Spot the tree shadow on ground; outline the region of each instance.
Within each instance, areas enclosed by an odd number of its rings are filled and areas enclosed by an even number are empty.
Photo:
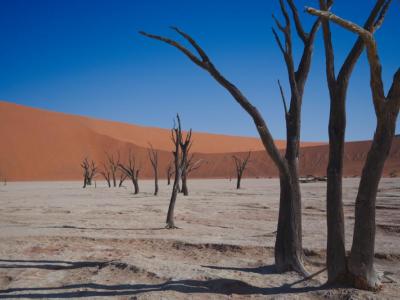
[[[0,259],[0,269],[17,269],[32,268],[52,270],[65,270],[83,268],[96,267],[100,269],[106,266],[106,265],[111,262],[107,261],[80,261],[72,262],[68,261],[52,260],[8,260]]]
[[[220,266],[206,265],[202,265],[202,267],[207,268],[219,270],[224,270],[237,271],[253,273],[264,275],[269,274],[275,274],[277,273],[275,265],[270,265],[257,267],[251,268],[230,267]]]
[[[81,283],[66,285],[55,287],[22,287],[0,290],[0,298],[5,299],[19,299],[23,298],[28,299],[46,299],[57,298],[66,299],[94,297],[130,296],[144,293],[170,291],[188,294],[199,294],[204,293],[224,295],[238,294],[239,295],[250,295],[254,294],[267,295],[272,295],[302,293],[317,291],[327,289],[326,285],[298,287],[293,286],[308,279],[300,280],[292,283],[274,287],[260,287],[254,286],[240,280],[222,278],[217,279],[204,280],[195,280],[191,279],[174,281],[170,280],[160,284],[124,284],[110,285],[94,283]],[[0,268],[35,268],[53,270],[59,270],[72,269],[92,267],[102,268],[113,262],[107,261],[80,261],[74,262],[54,260],[0,260]],[[210,268],[217,269],[236,270],[261,274],[270,274],[275,273],[275,266],[269,266],[254,268],[242,268],[210,266],[204,266]]]
[[[13,288],[0,291],[0,298],[9,299],[28,298],[28,299],[73,298],[98,297],[125,296],[134,295],[143,293],[169,291],[173,291],[181,293],[205,293],[225,295],[237,294],[242,295],[250,295],[254,294],[267,295],[302,293],[321,290],[328,288],[324,286],[308,287],[302,287],[294,288],[291,284],[287,284],[277,287],[271,287],[265,288],[253,286],[242,281],[231,279],[213,279],[205,281],[195,280],[184,280],[170,281],[160,284],[135,284],[113,285],[108,285],[92,283],[66,285],[58,287],[24,288]]]

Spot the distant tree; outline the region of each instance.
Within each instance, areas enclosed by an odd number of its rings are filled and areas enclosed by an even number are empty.
[[[106,156],[108,161],[108,166],[112,180],[113,186],[116,187],[117,185],[117,173],[119,169],[120,159],[120,153],[119,150],[115,156],[106,152]]]
[[[377,122],[374,137],[363,168],[356,199],[355,214],[355,220],[352,246],[350,256],[348,263],[348,269],[351,276],[347,277],[354,286],[361,289],[376,290],[380,288],[380,283],[375,271],[374,266],[375,232],[376,230],[375,222],[376,212],[376,197],[380,179],[382,175],[384,164],[388,156],[395,133],[396,122],[400,107],[400,69],[399,67],[394,75],[389,92],[385,94],[382,76],[382,68],[378,53],[377,44],[372,31],[361,27],[351,22],[341,18],[328,11],[324,11],[308,8],[307,11],[312,14],[334,22],[346,29],[359,35],[365,44],[370,70],[370,85]],[[383,21],[383,15],[385,14],[390,1],[383,7],[376,25]]]
[[[83,170],[84,183],[83,188],[86,188],[87,185],[91,185],[92,184],[92,180],[96,174],[98,170],[96,165],[94,161],[89,162],[88,158],[86,158],[82,161],[81,166]]]
[[[305,85],[310,69],[316,33],[320,25],[320,19],[314,22],[309,33],[305,32],[300,20],[298,12],[292,0],[287,0],[292,13],[297,34],[304,45],[300,60],[296,69],[293,54],[293,47],[291,33],[291,21],[283,0],[280,0],[280,7],[285,20],[284,26],[274,17],[277,26],[284,36],[284,43],[282,43],[277,33],[273,30],[274,36],[283,55],[287,68],[291,93],[290,104],[288,108],[284,104],[287,138],[286,154],[282,155],[277,147],[264,119],[258,110],[235,85],[225,78],[215,66],[205,52],[192,37],[175,27],[171,28],[190,43],[197,53],[197,55],[176,41],[165,37],[151,34],[141,31],[142,35],[168,44],[176,48],[184,54],[195,64],[207,72],[223,87],[229,92],[238,103],[252,118],[267,152],[279,171],[281,191],[277,233],[275,247],[275,261],[277,270],[281,272],[292,270],[308,275],[303,265],[301,206],[301,196],[298,169],[302,99]]]
[[[152,145],[150,143],[150,149],[148,149],[148,153],[149,157],[153,170],[154,174],[155,186],[154,195],[157,195],[158,193],[159,188],[158,185],[158,152],[154,149]]]
[[[107,165],[107,164],[103,162],[103,170],[102,168],[99,172],[105,179],[107,183],[109,188],[111,187],[111,174],[110,170]]]
[[[326,64],[326,74],[330,98],[329,135],[329,156],[327,170],[327,253],[326,257],[328,273],[328,282],[333,283],[346,280],[347,269],[347,263],[345,247],[344,216],[342,194],[343,165],[346,123],[346,100],[349,81],[354,68],[364,49],[364,41],[360,36],[349,51],[337,74],[334,69],[336,65],[330,26],[328,20],[322,20],[323,37],[325,50]],[[387,8],[390,1],[380,0],[376,3],[364,25],[364,28],[372,32],[376,31],[382,23]],[[320,0],[320,6],[321,10],[328,10],[334,1],[330,0]]]
[[[170,162],[167,167],[166,169],[167,181],[167,185],[170,185],[171,178],[173,174],[173,169],[172,162]]]
[[[174,159],[174,170],[175,176],[172,191],[166,222],[167,223],[166,228],[171,229],[177,228],[174,223],[174,210],[178,192],[179,192],[179,184],[184,166],[184,162],[188,160],[184,156],[187,152],[182,151],[182,149],[187,149],[190,143],[192,132],[191,128],[186,135],[185,139],[183,139],[182,131],[181,127],[181,123],[179,115],[177,113],[177,122],[171,131],[171,138],[174,144],[174,149],[173,153]]]
[[[131,150],[129,150],[128,157],[128,161],[125,165],[121,163],[119,163],[119,168],[120,168],[122,172],[124,172],[126,176],[130,178],[133,184],[134,188],[134,194],[138,194],[139,192],[139,186],[138,181],[140,168],[136,165],[136,162],[135,157]]]
[[[127,176],[125,173],[126,172],[120,171],[120,176],[119,183],[118,187],[121,187],[124,181],[126,180]]]
[[[237,179],[237,183],[236,188],[239,189],[241,188],[241,180],[248,163],[251,155],[251,151],[249,151],[247,155],[243,158],[239,157],[235,155],[232,156],[233,160],[234,160],[236,173]]]

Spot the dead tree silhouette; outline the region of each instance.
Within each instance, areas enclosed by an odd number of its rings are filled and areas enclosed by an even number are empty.
[[[233,160],[235,164],[236,175],[237,179],[237,183],[236,188],[239,189],[241,188],[241,180],[247,165],[249,161],[249,159],[251,155],[251,151],[249,151],[247,155],[243,158],[240,157],[235,155],[232,156]]]
[[[380,284],[375,271],[374,266],[375,232],[376,231],[375,220],[376,213],[375,209],[377,192],[385,161],[389,153],[395,133],[396,122],[400,107],[400,68],[395,72],[391,86],[387,94],[385,94],[382,77],[382,68],[378,52],[377,45],[373,32],[349,21],[341,18],[328,11],[324,11],[308,8],[307,11],[312,14],[334,22],[346,29],[359,35],[365,44],[370,70],[370,85],[375,113],[377,119],[377,123],[372,143],[363,168],[356,199],[355,214],[355,220],[352,246],[348,264],[348,269],[351,275],[349,280],[355,287],[363,289],[374,290],[380,289]],[[378,20],[373,24],[379,27],[391,1],[385,3],[381,11]]]
[[[159,188],[158,183],[158,152],[153,148],[154,147],[150,144],[149,143],[150,149],[148,149],[148,154],[153,170],[154,174],[155,186],[154,195],[157,195],[158,193]]]
[[[134,188],[134,194],[138,194],[139,192],[139,184],[138,184],[140,168],[136,163],[135,157],[133,153],[130,148],[128,155],[128,161],[126,165],[119,163],[119,167],[122,172],[125,173],[126,176],[130,178],[133,184]]]
[[[172,174],[173,176],[173,169],[172,162],[170,162],[167,167],[166,169],[167,181],[167,185],[170,185]]]
[[[327,171],[327,224],[328,228],[327,235],[327,253],[326,257],[328,272],[328,282],[332,283],[346,281],[347,267],[347,262],[345,248],[344,217],[342,195],[342,185],[344,152],[346,121],[346,108],[345,110],[347,92],[349,81],[355,66],[364,49],[364,43],[363,38],[359,37],[347,55],[337,74],[335,72],[335,60],[330,25],[327,20],[322,20],[323,37],[324,41],[326,62],[326,74],[330,98],[329,135],[329,155]],[[384,0],[379,0],[375,5],[365,23],[364,28],[372,32],[376,31],[382,23],[390,1]],[[320,0],[320,6],[321,10],[327,10],[332,6],[333,0]]]
[[[120,159],[120,152],[118,151],[115,158],[114,155],[113,155],[106,152],[107,162],[108,160],[108,166],[110,173],[112,179],[113,187],[116,187],[117,185],[117,173],[119,169]]]
[[[124,173],[126,172],[120,171],[120,174],[119,183],[118,187],[122,187],[123,182],[125,181],[128,176]]]
[[[202,162],[201,160],[195,161],[194,160],[194,154],[193,154],[189,156],[189,148],[185,157],[188,157],[184,163],[182,175],[182,188],[180,191],[184,196],[188,196],[189,192],[187,183],[187,179],[190,173],[200,167]],[[190,144],[189,147],[190,149]]]
[[[83,188],[86,188],[87,185],[91,185],[92,184],[92,180],[96,174],[98,170],[96,165],[94,161],[89,162],[88,158],[86,158],[82,161],[81,165],[83,172],[84,181]]]
[[[174,210],[177,197],[179,190],[179,182],[181,178],[184,165],[187,160],[185,156],[187,153],[187,149],[191,143],[192,130],[190,129],[184,139],[183,137],[180,118],[178,113],[176,117],[177,122],[174,126],[171,131],[171,138],[174,145],[174,149],[173,153],[174,159],[174,170],[175,176],[172,191],[166,222],[167,223],[166,228],[169,229],[173,229],[177,228],[174,223]]]
[[[103,167],[99,172],[105,179],[107,183],[109,188],[111,188],[111,173],[109,168],[106,163],[102,162],[104,163],[102,163]]]
[[[301,210],[301,197],[298,172],[298,165],[301,117],[301,107],[305,83],[309,73],[315,37],[320,24],[319,20],[314,22],[309,33],[305,32],[299,18],[298,12],[292,0],[287,0],[293,16],[296,31],[304,46],[300,61],[296,70],[293,55],[293,50],[291,35],[291,21],[283,0],[279,0],[280,5],[285,21],[284,26],[274,17],[278,29],[284,34],[285,42],[284,47],[275,30],[273,30],[274,36],[283,55],[287,68],[291,92],[291,100],[288,110],[285,104],[285,116],[287,132],[286,154],[282,155],[277,147],[265,121],[258,110],[235,85],[225,78],[215,66],[205,52],[192,37],[176,27],[171,28],[190,43],[196,51],[198,56],[174,40],[140,31],[141,34],[149,38],[164,42],[176,48],[184,54],[195,64],[207,72],[223,87],[228,91],[239,104],[252,118],[257,129],[266,151],[269,155],[278,169],[281,187],[278,226],[275,247],[275,261],[277,270],[281,272],[291,270],[295,270],[307,275],[303,265]]]

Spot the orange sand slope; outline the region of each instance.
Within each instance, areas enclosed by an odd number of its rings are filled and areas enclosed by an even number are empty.
[[[5,177],[9,180],[60,180],[79,179],[81,175],[80,162],[85,156],[95,160],[99,166],[104,160],[105,152],[114,153],[121,150],[122,158],[126,158],[126,154],[129,148],[134,152],[137,160],[141,167],[142,178],[152,176],[147,154],[148,143],[152,143],[155,148],[159,150],[160,160],[159,174],[164,178],[165,169],[171,158],[171,148],[170,131],[166,129],[139,126],[122,123],[99,120],[84,117],[46,111],[0,101],[0,135],[1,139],[0,156],[0,178]],[[254,151],[252,165],[247,175],[252,177],[277,176],[276,170],[272,163],[263,150],[263,147],[258,138],[228,136],[193,132],[194,145],[192,150],[198,158],[203,160],[203,166],[193,173],[193,177],[229,177],[233,175],[232,153]],[[323,174],[326,168],[327,154],[327,146],[322,143],[302,143],[302,148],[300,162],[302,172],[309,174]],[[361,141],[360,145],[352,142],[346,157],[350,161],[345,167],[348,176],[359,175],[369,144]],[[400,163],[396,163],[399,153],[397,140],[388,163],[392,166],[389,173],[397,172]],[[280,149],[284,149],[285,141],[277,141],[277,145]]]

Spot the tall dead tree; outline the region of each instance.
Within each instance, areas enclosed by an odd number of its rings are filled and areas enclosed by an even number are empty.
[[[345,248],[344,215],[343,211],[342,188],[343,166],[346,122],[346,103],[347,91],[350,77],[356,64],[364,49],[364,40],[360,37],[358,38],[349,52],[337,75],[335,72],[335,62],[333,46],[329,21],[325,19],[322,22],[326,61],[326,73],[330,98],[329,135],[329,156],[327,172],[327,256],[328,282],[332,283],[346,281],[347,268],[347,264]],[[379,0],[376,3],[364,25],[365,29],[371,32],[376,31],[382,23],[386,11],[390,2],[386,0]],[[333,0],[320,0],[320,9],[326,11],[331,7]]]
[[[139,192],[139,186],[138,182],[140,169],[139,166],[137,166],[136,162],[135,157],[131,150],[129,150],[128,157],[128,161],[125,165],[121,163],[119,163],[119,167],[122,172],[125,173],[126,176],[130,178],[133,184],[134,188],[134,194],[138,194]]]
[[[172,191],[166,222],[166,229],[173,229],[177,228],[174,223],[174,210],[177,197],[179,190],[179,183],[181,179],[182,173],[186,159],[184,156],[187,152],[182,150],[189,148],[192,133],[192,129],[187,133],[185,139],[183,137],[180,118],[177,113],[177,122],[171,131],[171,138],[173,142],[174,146],[173,156],[174,158],[174,172],[175,176]]]
[[[106,164],[104,162],[103,165],[103,169],[98,172],[103,176],[107,183],[109,188],[111,188],[111,174],[110,170]]]
[[[174,30],[191,44],[196,51],[198,56],[174,40],[156,35],[140,32],[144,36],[164,42],[178,49],[184,54],[195,64],[207,72],[223,87],[229,92],[238,103],[252,118],[267,152],[275,164],[279,171],[281,189],[279,214],[277,235],[275,247],[275,261],[277,270],[281,272],[289,270],[295,270],[305,274],[303,262],[301,219],[301,198],[298,171],[298,159],[299,151],[301,107],[304,87],[310,68],[315,36],[320,24],[319,20],[315,21],[309,33],[305,32],[301,23],[298,12],[292,0],[287,0],[293,16],[296,31],[304,46],[300,61],[296,70],[293,58],[291,34],[291,22],[284,3],[280,0],[280,6],[285,19],[284,27],[275,17],[276,24],[285,36],[285,48],[274,29],[273,33],[286,62],[291,90],[291,98],[289,109],[285,109],[285,116],[287,131],[287,143],[285,155],[281,155],[267,126],[265,121],[258,110],[237,87],[224,77],[211,61],[209,57],[193,38],[176,27],[171,28]]]
[[[87,185],[91,185],[92,184],[92,180],[96,174],[98,170],[96,165],[94,161],[89,162],[88,158],[86,158],[82,161],[81,165],[83,172],[84,181],[83,188],[86,188]]]
[[[199,168],[201,165],[202,160],[195,161],[194,158],[194,154],[190,155],[186,154],[185,156],[186,158],[186,162],[183,162],[182,182],[182,189],[179,191],[185,195],[183,196],[188,196],[189,194],[187,183],[187,179],[190,173],[195,170]],[[187,152],[189,153],[189,148]],[[190,149],[190,144],[189,147]]]
[[[167,181],[167,185],[170,185],[172,174],[173,174],[173,170],[171,169],[173,169],[172,162],[170,162],[167,167],[166,169]]]
[[[232,156],[233,159],[235,164],[235,168],[237,179],[237,183],[236,188],[239,189],[241,188],[241,180],[247,165],[248,164],[251,153],[251,151],[249,151],[246,157],[242,158],[235,155]]]
[[[116,156],[113,155],[106,152],[106,156],[107,158],[109,171],[112,179],[113,187],[116,187],[117,185],[117,173],[119,169],[120,159],[120,152],[117,152]]]
[[[355,214],[355,221],[352,246],[348,266],[351,276],[351,280],[355,287],[365,289],[375,290],[380,288],[380,284],[375,271],[373,262],[374,258],[375,236],[375,209],[377,192],[385,161],[389,153],[395,133],[396,122],[400,107],[400,68],[395,72],[389,92],[385,95],[382,77],[382,69],[378,52],[377,45],[372,32],[353,23],[337,16],[330,12],[308,8],[308,12],[328,20],[332,21],[346,29],[359,35],[365,43],[370,70],[370,85],[372,94],[372,98],[377,121],[374,137],[363,168],[356,199]],[[378,22],[382,22],[383,17],[379,17]],[[387,7],[381,12],[384,16]]]
[[[154,174],[155,186],[154,195],[157,195],[158,193],[159,188],[158,185],[158,152],[154,149],[152,145],[150,143],[150,149],[148,149],[148,153],[149,157],[153,170]]]

